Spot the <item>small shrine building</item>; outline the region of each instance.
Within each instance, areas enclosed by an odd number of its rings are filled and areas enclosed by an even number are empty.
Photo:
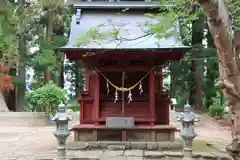
[[[180,36],[176,34],[166,38],[157,39],[154,34],[146,33],[146,29],[141,24],[153,24],[160,23],[156,20],[148,17],[143,14],[159,9],[159,5],[155,2],[135,1],[103,1],[99,2],[79,1],[72,1],[76,11],[72,18],[70,36],[67,44],[60,48],[69,60],[81,62],[85,69],[85,87],[78,100],[80,108],[80,124],[73,127],[74,136],[76,141],[104,141],[108,140],[115,141],[174,141],[175,127],[171,126],[169,122],[169,110],[170,98],[167,92],[163,88],[163,76],[161,66],[169,60],[180,60],[189,47],[183,45],[180,40]],[[95,39],[79,46],[76,44],[80,41],[78,36],[104,24],[105,28],[101,30],[111,31],[117,28],[119,31],[116,37],[103,38],[99,40]],[[176,21],[170,29],[174,29],[175,33],[179,33],[179,25]],[[128,11],[121,11],[128,7]]]

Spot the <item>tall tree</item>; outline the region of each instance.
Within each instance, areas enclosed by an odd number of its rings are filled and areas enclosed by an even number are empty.
[[[205,96],[206,100],[205,99],[205,104],[204,104],[206,109],[208,110],[211,105],[213,105],[214,101],[214,97],[216,97],[219,90],[220,89],[217,89],[215,84],[219,77],[218,64],[217,58],[215,49],[216,51],[214,44],[213,39],[209,30],[209,28],[206,35],[207,42],[208,54],[208,55],[213,58],[207,59],[206,66],[205,86],[204,88],[205,92]]]
[[[64,79],[63,74],[63,70],[64,54],[60,52],[56,51],[56,47],[63,45],[66,41],[65,37],[64,39],[64,34],[68,32],[68,30],[66,26],[68,26],[70,20],[69,17],[69,8],[68,8],[64,6],[64,1],[62,0],[56,0],[52,1],[44,0],[40,0],[44,14],[42,18],[42,24],[45,26],[46,30],[45,35],[42,39],[43,44],[41,47],[40,51],[43,56],[40,57],[46,56],[45,57],[45,61],[50,55],[52,60],[55,59],[54,61],[55,65],[51,65],[52,61],[48,61],[48,65],[43,65],[44,71],[45,69],[44,74],[45,83],[47,83],[51,80],[55,81],[58,84],[62,87],[63,87],[63,81]]]
[[[16,35],[16,30],[14,22],[12,22],[16,17],[15,18],[14,6],[12,6],[5,1],[1,1],[0,10],[0,111],[9,111],[8,107],[7,107],[4,95],[4,92],[8,91],[9,88],[13,88],[12,84],[11,83],[11,76],[8,75],[8,69],[11,67],[16,66],[16,64],[18,57],[18,51],[16,46],[17,42]]]
[[[239,84],[240,78],[240,70],[239,66],[240,62],[239,58],[240,50],[239,46],[234,46],[231,22],[229,18],[230,12],[229,14],[227,3],[222,0],[197,0],[201,6],[205,15],[206,15],[208,24],[215,44],[219,61],[220,81],[223,92],[231,107],[232,112],[234,115],[232,130],[233,139],[232,144],[227,147],[227,150],[232,153],[235,159],[239,159],[240,141],[240,82]],[[239,6],[239,1],[230,1],[232,5]],[[236,7],[235,10],[231,10],[234,12],[238,11]]]
[[[46,24],[46,36],[45,34],[47,41],[48,39],[49,43],[52,41],[53,31],[53,22],[55,14],[55,12],[54,12],[56,7],[54,3],[52,3],[56,1],[49,1],[43,0],[42,3],[43,1],[42,5],[43,3],[43,9],[46,10],[46,15],[47,19]],[[48,83],[51,79],[51,71],[49,67],[47,66],[46,66],[44,74],[45,82],[46,83]]]
[[[26,15],[24,14],[25,6],[25,0],[20,0],[18,1],[19,5],[19,9],[18,9],[20,17],[19,18],[19,31],[17,37],[18,35],[18,47],[19,55],[18,72],[18,77],[22,80],[20,81],[24,82],[17,86],[17,96],[16,111],[22,111],[25,105],[24,103],[25,95],[25,91],[26,85],[25,87],[26,75],[26,54],[27,50],[26,45],[26,36],[24,24]]]
[[[195,7],[195,9],[197,13],[198,19],[192,21],[192,48],[193,46],[192,54],[193,60],[191,60],[192,64],[192,82],[193,82],[190,88],[191,90],[190,98],[192,97],[194,103],[190,103],[195,106],[196,106],[196,109],[200,111],[202,111],[203,107],[202,100],[203,102],[203,77],[204,61],[200,59],[201,60],[196,60],[196,58],[201,57],[202,53],[202,48],[203,48],[202,44],[204,36],[204,29],[205,27],[204,22],[204,18],[205,16],[200,12],[198,7]]]

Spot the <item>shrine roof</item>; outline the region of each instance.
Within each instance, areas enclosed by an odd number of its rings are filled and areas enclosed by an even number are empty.
[[[158,1],[153,1],[149,2],[141,1],[88,1],[72,0],[68,0],[66,4],[68,5],[72,5],[77,8],[79,8],[79,7],[83,9],[86,8],[98,8],[96,9],[105,8],[103,9],[110,8],[130,8],[143,8],[141,9],[150,8],[160,8],[158,7],[162,4]],[[168,6],[172,6],[174,5],[170,5]],[[166,7],[166,4],[165,5]]]
[[[179,32],[179,22],[174,23],[171,29],[176,33],[168,37],[157,39],[154,34],[147,34],[146,29],[143,25],[144,23],[148,23],[155,24],[160,22],[145,16],[143,12],[134,12],[126,13],[122,12],[119,14],[119,12],[98,10],[94,11],[86,11],[78,9],[75,15],[72,16],[71,27],[68,43],[64,46],[60,47],[61,50],[76,50],[80,51],[95,50],[101,50],[105,49],[112,50],[158,50],[171,50],[178,49],[183,50],[191,48],[183,45],[180,39]],[[103,23],[105,28],[101,28],[101,31],[105,32],[108,31],[113,30],[113,28],[119,28],[119,32],[118,39],[113,39],[113,37],[109,37],[104,39],[99,40],[95,40],[83,45],[78,46],[77,44],[79,41],[79,36],[85,33],[87,33],[90,28],[96,28]]]

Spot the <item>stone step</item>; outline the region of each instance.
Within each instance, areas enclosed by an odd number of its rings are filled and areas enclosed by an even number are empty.
[[[68,158],[68,160],[100,160],[97,158]],[[38,160],[56,160],[54,159],[35,159]]]
[[[126,146],[124,145],[108,145],[108,150],[125,150],[126,148]]]
[[[67,144],[67,148],[70,150],[85,149],[109,149],[116,150],[123,149],[121,150],[128,149],[134,149],[153,150],[158,150],[163,151],[165,150],[178,151],[183,149],[183,144],[180,142],[130,142],[112,141],[99,141],[83,142],[80,141],[76,142],[72,142]]]
[[[154,151],[134,150],[127,150],[123,151],[117,150],[119,151],[109,150],[97,150],[91,151],[87,150],[85,151],[76,151],[72,152],[68,151],[67,156],[68,160],[120,160],[164,160],[168,159],[175,160],[182,160],[183,156],[183,152],[163,151]],[[218,159],[233,160],[226,154],[214,153],[202,152],[193,152],[193,159],[198,160],[214,160]],[[36,160],[51,160],[56,159],[57,155],[56,153],[51,155],[52,154],[47,153],[47,154],[42,153],[40,158],[33,158]],[[20,159],[15,159],[18,160]]]

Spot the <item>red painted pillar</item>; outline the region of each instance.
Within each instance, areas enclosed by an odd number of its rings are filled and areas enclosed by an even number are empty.
[[[163,77],[162,68],[160,69],[158,75],[159,73],[159,90],[162,91],[163,89]]]
[[[86,91],[89,92],[89,89],[90,85],[89,87],[90,83],[90,71],[88,70],[86,70],[85,75],[85,79]]]
[[[156,124],[155,123],[156,117],[155,113],[156,115],[155,110],[155,91],[156,85],[155,76],[154,69],[152,69],[149,74],[149,106],[151,119],[155,120],[154,121],[153,123],[152,121],[152,125]]]
[[[84,124],[84,104],[82,100],[78,101],[81,103],[79,103],[80,105],[80,124]]]
[[[81,95],[80,99],[79,103],[80,101],[80,124],[84,124],[84,109],[85,107],[83,99],[84,99],[81,94],[80,97]],[[88,70],[84,69],[83,72],[84,70],[84,79],[85,77],[83,92],[88,92],[89,90],[89,74]]]
[[[94,100],[94,105],[95,115],[94,119],[95,125],[99,125],[99,86],[100,88],[99,83],[100,85],[99,81],[100,79],[99,72],[96,71],[95,73],[96,77],[95,82],[95,90],[94,97],[95,95]]]

